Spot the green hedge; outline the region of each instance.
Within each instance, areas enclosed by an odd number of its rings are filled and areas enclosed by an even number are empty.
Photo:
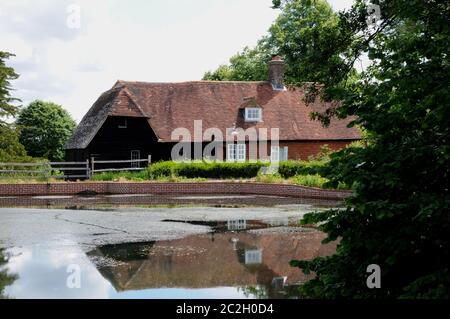
[[[91,180],[96,181],[114,181],[123,178],[127,180],[134,181],[144,181],[149,179],[148,172],[145,170],[141,171],[135,172],[134,171],[112,172],[105,172],[94,174],[91,178]]]
[[[280,162],[278,171],[280,175],[284,178],[290,178],[297,175],[313,175],[320,174],[322,169],[327,162],[321,161],[283,161],[285,162]]]
[[[176,176],[176,173],[177,163],[169,161],[160,161],[162,162],[157,162],[149,166],[148,170],[148,174],[150,179],[156,179],[161,177],[165,177]]]
[[[239,163],[215,162],[208,163],[206,162],[196,162],[186,163],[166,161],[164,162],[158,162],[151,165],[148,169],[149,177],[155,179],[162,177],[167,177],[174,176],[190,178],[208,178],[215,179],[238,178],[252,178],[257,176],[260,169],[267,164],[259,162],[249,163],[251,162]]]

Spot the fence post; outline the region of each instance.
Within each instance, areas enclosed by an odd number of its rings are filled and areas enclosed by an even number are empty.
[[[95,165],[94,161],[95,163],[94,157],[91,157],[91,173],[90,171],[91,176],[94,174],[95,170]]]
[[[148,155],[148,166],[150,166],[151,162],[151,155]]]
[[[88,180],[91,176],[89,164],[89,159],[86,159],[86,178],[88,178]]]
[[[49,163],[43,162],[41,163],[43,164],[41,164],[43,168],[44,174],[44,178],[48,184],[49,181],[49,177],[51,174],[51,165]]]

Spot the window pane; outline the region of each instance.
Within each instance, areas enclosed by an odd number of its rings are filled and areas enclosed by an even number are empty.
[[[271,149],[271,161],[279,161],[279,146],[272,146]]]
[[[236,160],[236,144],[228,144],[228,160]]]
[[[246,116],[246,120],[260,120],[261,118],[261,109],[259,108],[246,108],[245,111]]]
[[[245,144],[237,144],[237,160],[239,160],[244,161],[246,157],[245,150],[246,152]]]

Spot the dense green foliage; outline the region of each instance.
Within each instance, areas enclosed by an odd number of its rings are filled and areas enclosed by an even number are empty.
[[[177,162],[167,161],[161,161],[159,162],[153,163],[153,164],[149,166],[148,171],[150,177],[154,179],[156,179],[162,177],[167,177],[176,176],[176,170],[179,164]]]
[[[11,89],[11,85],[10,81],[18,78],[18,76],[15,72],[13,68],[5,66],[5,60],[15,55],[7,52],[0,51],[0,125],[5,125],[4,118],[7,117],[14,116],[18,110],[18,106],[11,104],[15,101],[18,101],[18,99],[11,97],[10,93]]]
[[[270,28],[268,34],[262,38],[254,48],[247,48],[231,57],[229,65],[221,65],[217,70],[206,72],[203,78],[205,80],[216,80],[223,81],[227,80],[244,81],[266,81],[268,76],[268,63],[273,55],[277,54],[282,56],[285,60],[285,82],[296,84],[303,81],[315,81],[331,73],[324,73],[322,68],[318,69],[312,66],[311,61],[315,62],[322,59],[327,59],[331,48],[325,49],[318,54],[315,46],[325,47],[329,40],[336,37],[338,18],[326,0],[299,0],[287,3],[281,7],[281,13]],[[342,60],[338,55],[333,58],[334,63],[340,65]]]
[[[328,241],[340,240],[336,254],[308,261],[295,261],[291,263],[307,272],[314,271],[317,276],[300,288],[304,296],[315,298],[450,298],[450,242],[447,237],[450,232],[450,196],[449,192],[450,158],[450,26],[450,2],[423,0],[385,0],[373,1],[381,6],[381,19],[374,28],[367,24],[367,1],[357,0],[351,10],[340,14],[334,38],[319,44],[309,54],[323,57],[315,61],[311,59],[311,68],[319,70],[317,81],[325,85],[323,90],[313,95],[317,98],[341,100],[340,105],[316,116],[326,124],[332,116],[356,116],[354,123],[364,128],[370,136],[370,143],[364,148],[350,147],[332,155],[325,173],[334,185],[341,182],[354,186],[355,193],[347,202],[347,208],[307,215],[303,223],[320,223],[320,228],[328,234]],[[366,52],[372,64],[361,76],[361,80],[344,85],[355,60]],[[381,266],[381,289],[369,289],[366,284],[367,268],[371,263]],[[293,48],[291,55],[303,58],[297,49]],[[278,1],[282,7],[290,5],[293,1]],[[344,58],[341,63],[335,64],[337,56]],[[326,57],[321,53],[329,48]]]
[[[179,176],[190,178],[210,178],[215,179],[238,178],[252,178],[257,176],[259,171],[264,164],[260,162],[250,163],[226,163],[221,162],[221,163],[181,163],[176,171]]]
[[[288,178],[292,177],[296,175],[306,175],[310,174],[312,175],[319,174],[324,167],[327,162],[321,161],[304,161],[298,160],[300,161],[286,161],[280,162],[278,172],[283,178]]]
[[[184,162],[162,161],[151,164],[146,171],[134,172],[112,172],[97,174],[92,177],[93,180],[102,181],[110,181],[122,179],[140,181],[148,180],[169,181],[181,181],[184,179],[191,179],[202,180],[210,179],[253,178],[257,176],[261,168],[264,164],[259,162],[251,163],[247,162],[243,163],[209,162]]]
[[[298,161],[292,162],[283,162],[282,164],[289,176],[283,177],[280,173],[270,174],[262,174],[261,167],[266,164],[258,163],[209,163],[203,162],[183,163],[167,161],[154,163],[147,170],[139,171],[103,172],[92,176],[90,180],[99,181],[141,181],[180,182],[205,181],[209,179],[225,180],[228,179],[240,179],[262,183],[286,183],[319,188],[349,189],[344,183],[338,183],[337,186],[333,186],[328,179],[318,174],[314,173],[324,167],[324,163],[317,160],[311,163]],[[294,172],[292,176],[290,172]]]
[[[91,180],[96,181],[119,181],[123,180],[130,181],[145,181],[150,179],[149,174],[147,170],[143,170],[141,171],[131,171],[109,172],[105,172],[94,174],[91,178]]]
[[[19,143],[19,132],[15,126],[5,122],[6,118],[16,115],[18,108],[18,106],[12,103],[19,100],[10,96],[11,86],[10,81],[15,79],[18,77],[13,68],[7,67],[5,64],[5,60],[14,55],[9,53],[0,51],[0,162],[17,161],[26,161],[30,159],[27,155],[24,147]]]
[[[0,162],[26,162],[31,160],[31,157],[28,156],[24,147],[19,141],[19,134],[17,130],[14,126],[8,125],[0,125]]]
[[[262,81],[267,80],[268,72],[268,67],[267,63],[271,57],[271,50],[262,40],[253,48],[245,47],[242,52],[240,52],[230,58],[230,65],[221,65],[214,71],[209,71],[204,74],[203,80],[226,81]]]
[[[163,176],[176,176],[188,178],[205,178],[216,179],[239,178],[252,178],[257,176],[259,171],[264,164],[260,162],[231,163],[223,162],[193,162],[189,163],[179,162],[169,162],[157,162],[149,167],[149,174],[151,178],[157,178]]]
[[[24,145],[27,152],[30,156],[37,157],[44,157],[54,161],[60,161],[64,159],[64,145],[72,134],[76,124],[67,111],[60,106],[51,102],[45,102],[37,100],[22,109],[16,122],[20,129],[20,142]]]

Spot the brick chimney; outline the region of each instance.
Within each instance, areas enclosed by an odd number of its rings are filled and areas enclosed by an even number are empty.
[[[269,66],[269,80],[271,83],[274,90],[284,90],[283,79],[284,81],[284,63],[283,59],[279,56],[275,55],[268,64]]]

